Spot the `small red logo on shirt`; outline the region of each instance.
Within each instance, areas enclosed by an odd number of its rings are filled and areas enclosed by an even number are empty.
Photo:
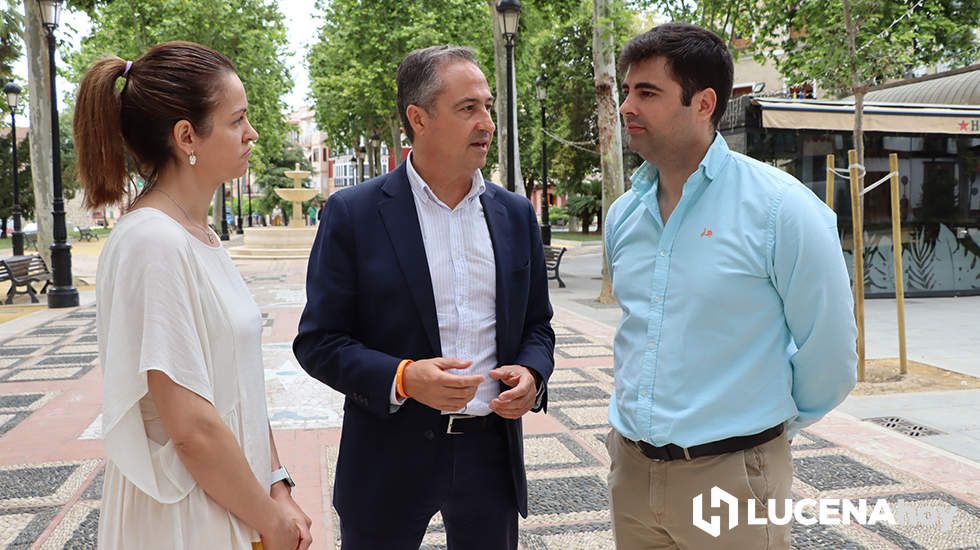
[[[713,236],[712,230],[707,228],[706,228],[701,232],[700,237],[709,237],[709,238]]]

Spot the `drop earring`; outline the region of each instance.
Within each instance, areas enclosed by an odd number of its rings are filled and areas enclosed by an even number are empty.
[[[192,152],[189,156],[189,163],[191,166],[195,166],[197,162],[197,159],[196,154]]]

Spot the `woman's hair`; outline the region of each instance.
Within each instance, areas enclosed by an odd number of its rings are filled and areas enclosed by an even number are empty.
[[[74,145],[77,152],[77,171],[85,192],[85,206],[91,209],[117,203],[129,193],[130,181],[127,153],[131,158],[144,183],[143,192],[151,188],[165,165],[177,157],[172,138],[173,127],[179,120],[187,120],[200,135],[207,136],[211,130],[211,114],[217,103],[223,76],[235,70],[233,63],[224,55],[205,46],[190,42],[174,41],[156,45],[131,64],[115,56],[106,57],[94,63],[84,75],[78,89],[74,118]]]

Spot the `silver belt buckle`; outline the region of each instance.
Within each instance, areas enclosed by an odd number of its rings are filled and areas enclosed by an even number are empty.
[[[476,417],[473,415],[449,415],[449,418],[446,431],[446,434],[455,435],[460,435],[464,432],[459,432],[453,431],[453,425],[456,420],[462,420],[474,418]]]

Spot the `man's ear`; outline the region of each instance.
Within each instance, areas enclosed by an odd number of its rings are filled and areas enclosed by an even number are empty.
[[[412,128],[414,135],[417,136],[424,133],[427,128],[430,117],[426,110],[414,104],[412,104],[407,107],[406,111],[407,119]]]
[[[692,105],[696,110],[698,118],[710,122],[716,107],[717,101],[717,95],[714,89],[709,87],[696,93],[692,99]]]
[[[199,140],[198,136],[194,130],[193,125],[188,121],[183,119],[175,123],[172,132],[173,141],[177,148],[186,155],[192,154]]]

